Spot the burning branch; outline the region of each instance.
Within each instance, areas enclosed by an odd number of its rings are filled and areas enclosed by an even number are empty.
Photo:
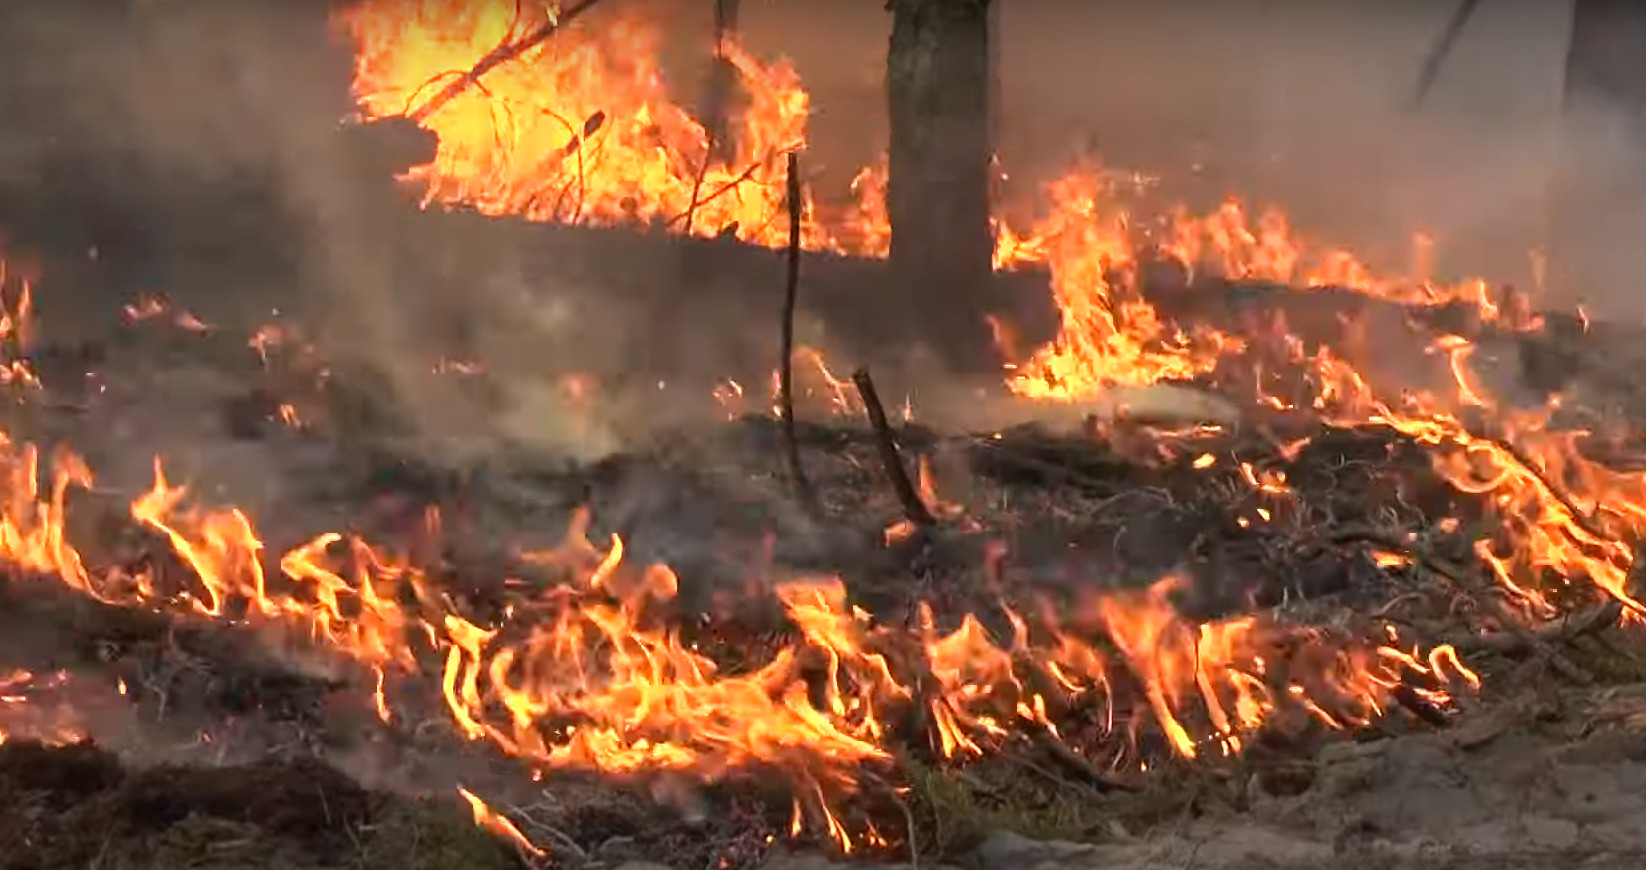
[[[410,120],[420,123],[479,83],[480,79],[495,68],[518,58],[533,48],[545,42],[565,26],[598,4],[602,0],[584,0],[579,4],[554,15],[527,34],[519,39],[502,43],[484,56],[465,73],[445,87],[421,107],[406,115]]]
[[[883,467],[903,508],[905,518],[918,528],[927,528],[935,524],[935,518],[916,490],[901,459],[895,436],[867,368],[858,368],[851,377],[863,402],[874,432]]]
[[[1462,645],[1467,652],[1491,651],[1501,654],[1539,652],[1551,657],[1555,654],[1548,647],[1571,643],[1579,638],[1597,634],[1618,624],[1623,617],[1627,606],[1621,598],[1608,597],[1583,609],[1565,614],[1529,630],[1508,630],[1473,638]],[[1622,589],[1630,599],[1646,593],[1646,549],[1638,546],[1634,549],[1633,558]]]
[[[687,210],[675,216],[668,221],[664,228],[671,228],[684,222],[688,232],[692,226],[697,210],[751,180],[758,171],[768,163],[769,155],[767,159],[749,165],[736,177],[722,184],[706,196],[699,198],[700,185],[696,186]],[[706,168],[709,162],[705,161],[702,165]],[[796,156],[790,152],[791,161]]]

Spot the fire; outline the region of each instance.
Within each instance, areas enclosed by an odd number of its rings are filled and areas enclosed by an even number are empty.
[[[1053,213],[1024,237],[1009,238],[1005,243],[1019,262],[1045,262],[1051,271],[1053,295],[1062,316],[1059,337],[1018,366],[1010,385],[1014,391],[1032,398],[1069,400],[1088,396],[1109,386],[1145,384],[1168,379],[1187,378],[1211,369],[1231,339],[1211,333],[1193,337],[1169,333],[1140,295],[1122,296],[1124,276],[1138,269],[1128,216],[1108,205],[1106,181],[1096,172],[1079,172],[1050,185]]]
[[[513,844],[528,854],[540,858],[546,857],[548,853],[531,842],[512,821],[494,811],[481,799],[465,788],[459,787],[457,792],[470,805],[476,825]]]
[[[797,405],[805,403],[819,405],[824,412],[836,416],[853,416],[863,413],[863,407],[850,380],[837,375],[820,350],[805,345],[795,347],[793,357],[794,395]],[[711,397],[724,411],[730,420],[759,410],[741,383],[727,378],[711,392]],[[768,378],[765,410],[780,416],[780,372],[774,367]],[[904,417],[908,418],[911,413],[905,406]]]
[[[1480,681],[1449,646],[1422,651],[1394,635],[1375,640],[1253,616],[1199,622],[1173,606],[1179,579],[1002,609],[998,625],[924,604],[910,626],[883,625],[851,605],[839,578],[791,579],[772,589],[794,630],[753,662],[733,668],[698,649],[673,619],[679,581],[667,566],[633,564],[620,537],[592,542],[588,516],[577,515],[559,548],[523,555],[521,591],[501,614],[476,614],[437,592],[421,565],[386,546],[328,532],[272,558],[244,511],[195,507],[156,461],[154,485],[128,506],[132,519],[166,539],[187,572],[89,564],[65,532],[70,493],[92,487],[92,471],[66,448],[49,454],[0,433],[0,558],[17,573],[54,578],[96,600],[240,622],[284,637],[294,633],[357,664],[382,719],[396,715],[392,676],[415,680],[432,661],[452,728],[542,770],[572,768],[698,783],[775,770],[794,787],[796,826],[853,843],[842,800],[893,769],[898,748],[919,739],[945,759],[968,759],[1020,738],[1056,740],[1111,767],[1137,769],[1163,753],[1187,759],[1238,753],[1261,728],[1353,728],[1371,721],[1407,692],[1437,704]],[[667,99],[646,28],[629,21],[596,34],[570,28],[424,119],[441,141],[436,162],[411,172],[431,201],[538,220],[656,226],[780,245],[780,155],[804,143],[808,101],[792,69],[730,51],[751,98],[737,125],[737,160],[715,165],[704,128]],[[1194,270],[1313,286],[1342,285],[1412,305],[1472,304],[1488,319],[1506,308],[1477,281],[1443,288],[1426,279],[1382,280],[1345,252],[1310,256],[1278,212],[1251,219],[1237,203],[1148,232],[1119,206],[1102,174],[1088,168],[1051,185],[1051,213],[1021,234],[1003,226],[996,263],[1046,265],[1062,318],[1060,336],[1015,366],[1008,385],[1026,398],[1072,401],[1111,387],[1202,376],[1244,348],[1248,339],[1172,328],[1141,297],[1138,273],[1156,253]],[[1500,408],[1469,375],[1467,339],[1444,339],[1459,398],[1498,421],[1493,432],[1472,428],[1435,396],[1378,397],[1348,361],[1325,350],[1310,355],[1281,335],[1289,360],[1312,377],[1309,396],[1259,395],[1272,408],[1308,407],[1338,426],[1385,426],[1431,448],[1437,470],[1460,492],[1486,495],[1493,522],[1477,553],[1531,617],[1553,615],[1552,586],[1584,581],[1639,610],[1626,579],[1646,518],[1646,474],[1618,472],[1582,456],[1579,433],[1557,431],[1544,416]],[[368,116],[400,115],[494,47],[538,26],[499,5],[378,0],[355,5],[342,19],[360,46],[356,77]],[[885,252],[883,172],[869,169],[853,184],[860,212],[828,222],[808,204],[805,245],[875,255]],[[508,820],[462,790],[479,823],[541,854]],[[801,358],[817,371],[827,401],[849,411],[852,396],[816,355]],[[1286,496],[1285,478],[1240,465],[1245,482],[1265,496]],[[941,501],[923,466],[920,496],[947,518],[964,510]],[[24,344],[26,292],[0,335]],[[570,398],[587,398],[594,385],[575,378],[562,384]],[[1095,721],[1095,734],[1072,734],[1073,718]],[[726,401],[744,401],[744,386],[727,382]],[[1402,564],[1407,554],[1378,552],[1378,563]],[[1190,464],[1205,469],[1222,461],[1208,452]]]
[[[1560,612],[1547,593],[1585,580],[1627,606],[1637,619],[1646,609],[1636,598],[1643,592],[1627,584],[1635,556],[1632,544],[1646,532],[1646,473],[1615,470],[1583,456],[1581,440],[1586,433],[1550,429],[1546,413],[1507,412],[1499,422],[1501,431],[1490,436],[1473,430],[1455,418],[1444,414],[1402,415],[1386,410],[1376,420],[1431,446],[1435,469],[1461,492],[1486,495],[1499,529],[1477,541],[1475,551],[1499,581],[1524,607],[1531,618],[1549,618]]]
[[[39,386],[38,380],[26,362],[26,355],[31,348],[33,336],[32,318],[34,305],[32,284],[25,274],[15,274],[4,259],[0,257],[0,354],[5,360],[0,366],[0,384],[30,388]]]
[[[598,29],[567,26],[519,57],[488,72],[479,84],[423,117],[418,111],[435,92],[492,52],[544,24],[505,6],[476,7],[453,0],[369,0],[342,14],[341,23],[358,45],[355,86],[367,118],[412,114],[440,140],[436,161],[411,171],[409,180],[425,187],[427,201],[543,221],[649,225],[703,235],[733,234],[746,241],[771,246],[786,245],[780,155],[805,144],[809,101],[793,68],[783,61],[761,63],[733,44],[725,46],[748,99],[732,125],[736,158],[724,164],[713,161],[707,132],[691,114],[670,100],[656,59],[656,37],[645,23],[628,19]],[[1035,263],[1048,269],[1062,324],[1056,339],[1011,366],[1010,387],[1028,398],[1075,400],[1114,385],[1137,385],[1204,374],[1245,343],[1209,329],[1184,335],[1162,323],[1136,287],[1144,249],[1198,271],[1305,286],[1338,286],[1412,305],[1467,304],[1486,321],[1501,320],[1502,305],[1479,280],[1439,286],[1427,276],[1433,239],[1416,239],[1412,278],[1382,279],[1348,252],[1328,247],[1315,252],[1296,236],[1282,212],[1266,209],[1254,219],[1233,200],[1206,216],[1179,211],[1158,231],[1148,232],[1121,207],[1117,185],[1139,183],[1087,165],[1048,186],[1049,213],[1023,230],[998,217],[995,262],[1000,269]],[[885,209],[886,170],[883,161],[860,171],[851,183],[851,207],[825,210],[806,195],[803,245],[865,256],[885,256],[890,232]]]
[[[423,124],[440,137],[435,163],[412,171],[412,178],[427,185],[429,201],[470,205],[483,213],[572,222],[651,224],[711,236],[730,231],[747,242],[786,245],[788,231],[771,220],[783,211],[782,155],[804,144],[809,101],[791,67],[760,64],[733,44],[726,47],[749,101],[735,130],[735,159],[727,165],[711,161],[708,134],[696,120],[668,99],[656,56],[656,33],[639,22],[623,21],[594,33],[573,26],[557,32],[543,45],[488,74],[480,85],[431,114]],[[499,44],[515,40],[540,24],[507,5],[477,5],[459,0],[372,0],[344,14],[342,22],[358,44],[356,84],[365,113],[371,118],[405,114]],[[808,220],[805,241],[810,248],[830,245],[820,225]]]
[[[1103,593],[1073,609],[1047,605],[1035,620],[1012,613],[1005,641],[972,616],[945,630],[933,608],[925,608],[916,631],[881,625],[848,604],[845,586],[836,578],[795,579],[774,588],[796,634],[751,667],[732,670],[694,648],[668,616],[679,582],[664,565],[632,565],[615,535],[601,548],[588,539],[588,516],[579,514],[559,548],[523,555],[523,567],[552,581],[487,622],[430,592],[423,572],[409,560],[391,558],[365,542],[328,534],[288,551],[266,576],[260,540],[243,511],[195,509],[157,464],[154,486],[130,505],[133,519],[165,535],[190,572],[185,584],[162,573],[90,568],[63,534],[66,493],[91,484],[85,465],[62,457],[52,463],[55,482],[41,487],[35,447],[7,443],[8,494],[0,556],[15,569],[59,575],[69,585],[102,601],[162,608],[203,618],[235,619],[284,636],[300,628],[313,644],[357,662],[382,717],[390,717],[394,701],[383,693],[386,671],[414,678],[424,661],[442,661],[440,688],[455,729],[536,766],[712,782],[763,770],[779,772],[795,787],[801,825],[852,842],[837,803],[893,764],[893,745],[910,738],[908,710],[920,708],[934,749],[948,758],[966,758],[1034,730],[1057,740],[1060,714],[1080,707],[1100,710],[1108,744],[1139,765],[1142,739],[1159,732],[1178,756],[1237,752],[1246,736],[1281,715],[1302,712],[1328,728],[1352,727],[1384,710],[1393,689],[1413,681],[1436,700],[1478,679],[1443,647],[1427,657],[1249,617],[1203,624],[1187,621],[1170,605],[1171,580],[1142,591]]]
[[[209,332],[212,327],[188,311],[176,310],[161,296],[145,293],[132,303],[126,304],[123,308],[123,314],[128,324],[159,319],[164,320],[181,329],[192,332]]]
[[[0,743],[19,738],[36,740],[49,744],[65,744],[84,739],[85,733],[79,726],[71,706],[52,696],[69,682],[67,673],[39,674],[26,670],[17,669],[0,675]]]

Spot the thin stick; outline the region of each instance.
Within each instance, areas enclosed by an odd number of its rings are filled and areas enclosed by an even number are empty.
[[[902,462],[895,437],[869,372],[866,368],[859,368],[852,375],[853,382],[863,402],[874,432],[884,470],[902,506],[905,518],[918,527],[929,527],[935,524],[935,517],[919,496]]]
[[[722,184],[707,195],[699,198],[695,189],[688,210],[675,216],[668,221],[664,228],[671,228],[682,221],[686,221],[689,230],[697,209],[711,202],[753,178],[754,174],[766,164],[764,160],[749,165],[739,176]]]
[[[780,330],[779,400],[781,419],[781,442],[795,496],[802,505],[815,512],[818,504],[802,464],[797,440],[793,398],[793,364],[794,328],[799,282],[802,204],[797,152],[788,153],[786,194],[789,223],[789,234],[784,302]]]
[[[422,106],[405,116],[415,122],[421,122],[476,85],[482,77],[497,67],[518,58],[533,48],[543,43],[560,30],[598,4],[602,0],[584,0],[577,5],[563,11],[543,23],[520,39],[500,44],[489,52],[464,74],[449,84]]]

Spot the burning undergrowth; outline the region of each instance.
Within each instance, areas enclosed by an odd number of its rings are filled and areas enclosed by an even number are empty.
[[[823,421],[790,436],[763,413],[767,391],[730,380],[699,398],[705,413],[734,419],[580,464],[530,451],[471,470],[432,463],[361,373],[336,370],[286,322],[242,334],[143,299],[128,308],[120,337],[97,352],[54,352],[33,337],[26,284],[5,281],[8,416],[0,446],[0,546],[15,673],[0,682],[0,783],[42,808],[17,834],[38,840],[103,817],[153,855],[172,847],[144,833],[202,824],[243,848],[270,834],[310,851],[361,845],[386,825],[379,800],[308,760],[319,755],[383,785],[460,791],[476,822],[526,857],[580,863],[642,854],[723,867],[755,862],[782,837],[950,854],[962,845],[952,821],[1087,833],[1130,813],[1141,820],[1311,788],[1309,760],[1333,740],[1446,728],[1491,697],[1497,663],[1533,658],[1577,680],[1594,678],[1567,646],[1634,619],[1646,479],[1630,466],[1632,420],[1607,431],[1574,425],[1561,377],[1540,404],[1517,401],[1478,365],[1492,348],[1563,350],[1556,329],[1481,285],[1377,280],[1344,254],[1310,267],[1278,216],[1251,221],[1234,205],[1202,218],[1179,214],[1147,232],[1110,204],[1100,175],[1079,172],[1051,186],[1052,215],[1021,234],[1004,229],[997,262],[1046,267],[1062,323],[1056,342],[1019,350],[994,394],[963,399],[978,435],[922,425],[917,399],[890,425],[865,373],[837,378],[827,351],[800,354]],[[635,33],[619,29],[620,66],[592,40],[541,52],[427,120],[443,153],[412,176],[436,200],[544,221],[647,223],[692,213],[683,230],[774,245],[775,186],[751,183],[804,134],[804,94],[789,74],[736,58],[756,97],[744,117],[748,170],[703,178],[701,128],[665,101]],[[389,114],[434,72],[473,63],[476,45],[509,39],[516,21],[426,18],[418,31],[366,4],[352,12],[367,109]],[[147,488],[105,487],[93,470],[152,450],[123,426],[143,403],[189,423],[186,451],[233,442],[224,464],[288,485],[266,498],[183,487],[171,457],[155,458]],[[859,180],[861,213],[827,223],[811,208],[800,241],[810,248],[881,254],[872,172]],[[1270,282],[1275,316],[1203,316],[1167,304],[1210,274],[1226,288]],[[1373,302],[1426,372],[1391,389],[1362,358]],[[502,154],[490,152],[494,103],[506,97],[566,103]],[[478,395],[494,388],[484,361],[439,354],[404,365]],[[597,378],[557,371],[558,415],[596,424],[604,398]],[[89,746],[42,750],[86,736],[161,767],[128,772]],[[1326,329],[1282,317],[1302,300],[1324,306]],[[792,445],[812,496],[774,468]],[[157,397],[161,383],[202,402],[187,415]],[[38,865],[85,862],[81,841]],[[312,803],[292,780],[325,786],[319,821]],[[283,452],[308,456],[309,467],[260,463]],[[1028,798],[1023,775],[1053,792]]]
[[[803,426],[797,440],[820,504],[797,509],[774,462],[785,436],[766,416],[740,417],[699,436],[581,466],[554,462],[460,475],[389,448],[360,452],[370,415],[309,350],[266,329],[240,341],[154,303],[135,306],[126,319],[176,362],[197,353],[214,360],[237,341],[248,377],[215,420],[234,439],[327,446],[330,506],[310,519],[259,528],[249,510],[215,506],[172,481],[158,461],[147,491],[113,498],[47,419],[63,413],[98,424],[98,407],[52,401],[53,383],[15,377],[19,425],[48,435],[4,442],[1,528],[19,666],[4,727],[18,736],[68,740],[87,734],[141,758],[217,765],[261,757],[326,757],[372,780],[404,787],[529,794],[525,771],[544,777],[553,805],[520,796],[506,819],[473,795],[476,820],[531,855],[585,856],[608,849],[752,862],[782,836],[820,837],[843,847],[961,848],[968,840],[943,818],[1034,830],[1087,831],[1119,816],[1150,821],[1206,799],[1202,779],[1255,776],[1273,790],[1309,788],[1293,763],[1338,736],[1446,728],[1496,656],[1546,656],[1579,676],[1585,668],[1549,645],[1616,624],[1628,599],[1638,475],[1605,464],[1615,443],[1552,426],[1546,414],[1409,396],[1387,405],[1342,360],[1288,350],[1295,378],[1255,380],[1273,401],[1226,424],[1161,426],[1118,406],[1078,427],[1027,425],[964,437],[905,422],[894,445],[914,470],[915,506],[886,484],[885,432],[855,423],[867,406],[815,359],[827,422]],[[155,353],[137,340],[113,351],[96,396],[118,394],[123,355]],[[1236,347],[1203,379],[1226,384],[1255,359]],[[1053,796],[1020,797],[1022,769],[1050,771]],[[673,808],[675,823],[638,822],[653,799]],[[356,518],[342,534],[313,527],[321,514]],[[1465,359],[1440,355],[1470,397]],[[1535,626],[1560,613],[1577,614],[1554,634]],[[531,513],[553,539],[519,535]],[[42,354],[18,341],[17,372]]]
[[[1552,541],[1502,511],[1518,497],[1546,512],[1564,510],[1546,470],[1504,465],[1524,449],[1407,423],[1321,424],[1288,417],[1263,427],[1164,429],[1120,419],[1103,424],[1101,439],[1029,427],[963,439],[907,427],[902,447],[918,460],[921,498],[939,524],[911,526],[879,480],[877,439],[852,426],[813,426],[801,437],[825,505],[807,524],[841,530],[809,548],[810,571],[785,566],[769,523],[729,502],[763,490],[782,503],[769,458],[781,436],[760,417],[729,424],[713,441],[542,475],[538,502],[579,504],[558,546],[498,548],[483,579],[452,550],[482,510],[516,516],[483,479],[448,482],[443,491],[406,490],[409,459],[372,488],[447,502],[388,540],[328,533],[288,548],[266,546],[246,512],[202,506],[157,469],[152,488],[126,503],[110,503],[72,452],[7,443],[4,540],[16,597],[69,600],[55,618],[77,626],[92,667],[158,716],[174,704],[217,724],[206,741],[287,752],[501,754],[555,779],[592,773],[640,786],[693,820],[738,815],[746,832],[824,835],[845,846],[905,843],[896,806],[927,813],[936,771],[985,770],[999,758],[1038,759],[1090,791],[1147,792],[1162,768],[1229,765],[1254,744],[1302,752],[1333,732],[1444,726],[1455,694],[1479,687],[1475,671],[1453,650],[1486,630],[1519,631],[1528,615],[1565,605],[1549,582],[1493,583],[1469,565],[1490,554],[1508,577],[1523,577]],[[595,533],[593,523],[634,527],[633,540],[672,518],[621,517],[624,487],[662,479],[741,546],[754,567],[729,579],[723,562],[695,565],[695,577],[625,555],[625,537]],[[1484,485],[1460,486],[1447,455],[1496,450],[1469,460]],[[1593,541],[1591,579],[1608,584],[1605,540]],[[958,505],[941,480],[957,471],[971,493]]]
[[[677,602],[680,579],[666,567],[629,564],[620,537],[596,547],[580,513],[561,547],[518,554],[512,581],[494,595],[455,601],[444,569],[326,534],[270,563],[243,513],[190,512],[165,480],[130,506],[148,547],[164,545],[163,554],[89,565],[52,524],[71,503],[67,482],[42,494],[27,490],[37,462],[26,445],[10,457],[22,498],[10,526],[13,558],[20,567],[55,575],[96,602],[240,623],[267,636],[299,634],[360,665],[359,685],[375,686],[375,712],[385,724],[433,712],[397,712],[402,685],[431,680],[458,733],[541,767],[642,777],[682,796],[729,778],[787,782],[794,792],[796,832],[815,826],[848,843],[864,821],[841,815],[843,802],[877,781],[890,789],[902,755],[943,763],[999,753],[1015,741],[1054,742],[1098,771],[1135,773],[1169,758],[1236,754],[1244,741],[1279,721],[1292,734],[1366,726],[1397,705],[1434,718],[1453,688],[1477,680],[1446,647],[1421,652],[1415,641],[1380,647],[1355,630],[1314,628],[1247,616],[1200,622],[1182,617],[1170,595],[1177,581],[1091,593],[1064,602],[1004,595],[1005,574],[949,566],[975,583],[973,595],[948,594],[941,609],[903,595],[904,612],[876,616],[850,600],[842,579],[757,579],[739,616],[767,611],[772,622],[757,643],[722,612],[685,622]],[[957,580],[932,578],[908,592],[932,592]]]

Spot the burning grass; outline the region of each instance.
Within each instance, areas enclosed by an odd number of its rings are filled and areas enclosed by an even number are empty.
[[[387,722],[399,718],[389,688],[435,669],[447,713],[460,733],[537,767],[712,784],[729,778],[778,776],[793,788],[795,833],[813,826],[845,844],[881,835],[837,814],[841,799],[897,781],[897,756],[911,749],[938,762],[986,756],[1022,739],[1068,742],[1066,762],[1093,755],[1092,770],[1139,770],[1158,757],[1232,754],[1272,719],[1292,718],[1292,729],[1358,727],[1375,721],[1391,704],[1442,705],[1453,687],[1477,681],[1444,646],[1425,653],[1407,644],[1381,647],[1349,634],[1244,617],[1196,622],[1181,617],[1169,595],[1177,579],[1139,590],[1112,590],[1025,615],[997,603],[996,631],[974,615],[918,604],[906,626],[886,622],[849,603],[846,584],[834,578],[784,580],[766,587],[785,619],[768,653],[734,668],[699,650],[676,622],[679,579],[665,567],[627,564],[619,537],[602,548],[589,541],[586,515],[579,515],[561,548],[520,554],[521,582],[486,614],[453,603],[424,567],[330,533],[285,553],[276,572],[265,571],[260,542],[242,513],[184,510],[180,491],[159,476],[153,489],[131,505],[132,517],[165,539],[187,573],[134,564],[93,568],[63,540],[55,519],[66,512],[72,481],[19,497],[24,512],[10,521],[16,565],[61,577],[73,588],[104,604],[165,609],[184,617],[234,620],[268,632],[301,632],[375,676],[378,714]],[[32,472],[39,463],[26,445],[12,456],[12,468]]]
[[[0,549],[15,597],[68,596],[70,619],[98,638],[83,673],[115,673],[121,695],[167,710],[193,673],[218,718],[273,717],[283,695],[353,706],[355,741],[504,760],[560,789],[592,777],[669,804],[687,827],[709,825],[719,839],[700,865],[752,862],[782,836],[821,838],[846,851],[901,846],[948,855],[988,826],[1042,833],[1087,832],[1152,799],[1167,812],[1213,795],[1239,805],[1259,779],[1275,790],[1308,789],[1297,764],[1334,738],[1444,728],[1469,709],[1495,661],[1531,658],[1592,682],[1582,647],[1640,614],[1634,554],[1646,519],[1646,476],[1615,461],[1618,445],[1564,423],[1559,411],[1502,401],[1474,369],[1469,336],[1428,335],[1442,377],[1426,391],[1376,389],[1348,351],[1297,337],[1280,318],[1231,332],[1164,321],[1146,299],[1151,265],[1302,285],[1341,284],[1414,313],[1460,305],[1512,336],[1541,329],[1478,285],[1376,280],[1347,255],[1328,253],[1312,269],[1278,216],[1251,221],[1237,206],[1144,228],[1113,207],[1102,175],[1084,171],[1051,186],[1052,214],[1022,234],[1003,229],[997,262],[1046,264],[1063,321],[1060,337],[1002,373],[1003,406],[1019,417],[1080,420],[1079,427],[1016,426],[965,437],[900,426],[901,448],[919,467],[924,512],[889,500],[872,469],[885,458],[856,422],[864,406],[817,352],[807,359],[837,419],[807,431],[804,456],[825,499],[821,515],[797,520],[772,475],[770,421],[740,418],[701,442],[545,476],[553,504],[577,493],[557,544],[498,548],[484,570],[452,558],[452,506],[431,506],[398,535],[257,524],[250,509],[206,503],[168,477],[159,458],[149,490],[113,505],[70,444],[13,433],[0,438]],[[764,175],[804,137],[805,99],[789,71],[734,57],[754,98],[743,117],[741,165],[706,168],[703,130],[665,99],[639,30],[617,28],[600,39],[571,31],[424,120],[440,136],[440,158],[413,173],[434,200],[544,220],[660,223],[772,245],[777,192]],[[29,800],[76,800],[51,827],[103,812],[153,861],[196,835],[221,842],[231,863],[283,831],[303,849],[354,849],[382,863],[424,860],[393,849],[408,835],[363,792],[319,768],[124,771],[87,746],[51,754],[15,739],[0,750],[96,773],[92,786],[40,784],[0,767]],[[368,114],[388,115],[523,26],[502,8],[428,2],[414,21],[391,15],[408,4],[357,3],[346,21],[361,44],[358,79]],[[321,363],[264,329],[239,351],[273,376],[231,415],[242,433],[272,425],[345,440],[361,421]],[[713,540],[699,549],[760,553],[737,574],[633,556],[644,535],[615,534],[599,489],[612,470],[680,485]],[[529,857],[579,861],[636,829],[597,838],[599,809],[490,807],[479,786],[460,792],[475,823]],[[858,213],[808,207],[807,246],[874,254],[884,236],[872,174],[860,177]],[[0,729],[64,742],[86,725],[40,714],[55,679],[45,667],[2,684]],[[1183,398],[1185,382],[1244,400],[1219,425],[1147,425],[1112,396]],[[27,292],[11,292],[0,332],[10,354],[3,384],[35,408]],[[213,680],[253,658],[215,633],[243,638],[309,680]],[[145,302],[127,312],[132,322],[174,324],[187,341],[222,341],[225,332]],[[323,818],[287,807],[291,777],[330,785]],[[598,405],[598,386],[568,372],[569,414]],[[467,481],[436,488],[471,504],[497,495]],[[429,362],[439,376],[484,377],[483,365]],[[96,857],[81,838],[40,866]],[[803,571],[779,555],[798,538],[812,546]],[[758,400],[735,383],[704,403]],[[680,853],[684,841],[656,835],[649,846]],[[516,532],[520,510],[493,506]]]
[[[1037,832],[1088,828],[1095,795],[1154,793],[1161,783],[1238,772],[1253,752],[1308,754],[1331,736],[1447,726],[1460,699],[1480,688],[1479,663],[1459,656],[1486,635],[1522,641],[1483,652],[1544,655],[1581,675],[1583,667],[1553,648],[1575,638],[1538,635],[1538,621],[1608,600],[1615,609],[1573,635],[1604,631],[1633,603],[1629,573],[1639,476],[1588,458],[1593,446],[1535,414],[1490,406],[1470,384],[1466,357],[1442,342],[1470,419],[1421,394],[1384,402],[1349,365],[1326,352],[1291,356],[1297,379],[1264,382],[1270,415],[1236,425],[1161,428],[1116,415],[1075,435],[1031,426],[963,438],[905,427],[903,447],[921,459],[922,496],[939,526],[907,530],[872,473],[876,443],[847,423],[861,408],[832,392],[843,425],[810,429],[807,456],[829,498],[823,521],[853,533],[813,558],[821,567],[800,573],[764,560],[703,605],[671,567],[630,557],[625,536],[596,533],[600,502],[573,512],[560,544],[514,549],[492,566],[503,582],[478,586],[441,556],[451,537],[441,510],[429,509],[412,535],[381,537],[325,532],[287,547],[270,548],[245,509],[202,505],[155,464],[152,486],[123,505],[100,498],[91,468],[66,446],[0,443],[0,546],[21,587],[64,590],[107,613],[149,614],[151,641],[184,672],[244,668],[250,656],[177,639],[222,630],[329,663],[315,693],[351,698],[366,715],[356,731],[410,735],[420,752],[435,721],[446,745],[507,757],[543,777],[597,775],[644,789],[690,819],[735,816],[747,824],[726,842],[758,852],[777,834],[826,838],[845,850],[916,844],[949,850],[990,824]],[[702,485],[697,511],[768,473],[773,431],[758,417],[722,429],[729,444],[613,459],[638,474]],[[573,847],[468,793],[476,822],[534,855]],[[213,715],[274,714],[282,690],[239,682]],[[1003,759],[1065,780],[1040,797],[988,784]],[[142,668],[119,686],[164,709],[188,692]],[[947,455],[980,487],[954,502],[934,466]],[[73,516],[102,509],[126,528],[115,542]],[[1209,383],[1252,360],[1229,345]],[[559,483],[589,494],[598,477],[571,473]],[[247,351],[267,365],[272,351],[260,332]],[[717,485],[707,460],[732,456]],[[1047,558],[1072,542],[1087,559]],[[211,341],[211,331],[182,325],[190,340]],[[24,401],[41,386],[25,378],[16,385]],[[197,697],[224,697],[208,678]],[[825,387],[840,387],[818,357]]]
[[[280,699],[311,692],[320,706],[353,705],[353,742],[383,733],[414,755],[438,749],[510,758],[556,783],[593,774],[670,804],[689,828],[701,819],[738,819],[736,831],[715,827],[715,848],[754,860],[780,835],[821,837],[847,848],[961,849],[990,827],[1077,834],[1150,804],[1160,814],[1225,791],[1230,777],[1288,779],[1286,758],[1309,755],[1333,736],[1447,727],[1493,657],[1543,656],[1585,679],[1587,653],[1562,651],[1615,624],[1628,599],[1566,636],[1535,627],[1549,616],[1604,603],[1632,590],[1629,508],[1636,477],[1589,458],[1578,435],[1503,414],[1493,426],[1381,403],[1351,370],[1304,357],[1299,368],[1320,394],[1306,415],[1286,411],[1256,425],[1160,428],[1119,416],[1077,435],[1031,426],[967,437],[903,428],[903,449],[919,460],[922,495],[939,525],[885,535],[903,521],[871,470],[878,445],[850,420],[861,410],[837,395],[840,419],[804,435],[806,460],[827,495],[824,523],[850,533],[825,546],[809,572],[784,569],[772,556],[733,579],[703,580],[630,555],[626,536],[597,533],[602,478],[672,479],[711,515],[769,481],[774,427],[749,417],[719,430],[720,442],[616,458],[595,469],[562,473],[551,485],[595,497],[573,514],[560,544],[501,553],[491,569],[506,580],[480,584],[444,556],[455,533],[432,507],[411,534],[369,537],[326,532],[292,546],[270,547],[245,510],[201,505],[157,463],[152,487],[122,505],[98,492],[91,469],[67,448],[6,441],[0,545],[14,574],[13,595],[67,594],[99,613],[133,615],[96,628],[98,661],[81,669],[120,675],[119,689],[163,710],[189,695],[187,674],[248,670],[252,649],[279,649],[267,681],[201,678],[193,694],[213,716],[299,719],[294,747],[333,738]],[[562,808],[500,814],[473,791],[475,821],[531,855],[596,849],[586,834],[556,834],[584,822]],[[325,679],[282,689],[279,662],[324,662]],[[22,735],[73,739],[80,725],[49,731],[30,720],[12,726]],[[151,649],[173,675],[120,667]],[[943,474],[960,468],[970,490],[958,501]],[[456,501],[486,501],[474,480]],[[251,646],[212,643],[227,631]],[[105,512],[105,522],[76,522],[86,511]],[[253,340],[253,353],[267,363],[269,347]],[[772,525],[749,525],[744,544]],[[1022,787],[1026,769],[1046,782]]]

